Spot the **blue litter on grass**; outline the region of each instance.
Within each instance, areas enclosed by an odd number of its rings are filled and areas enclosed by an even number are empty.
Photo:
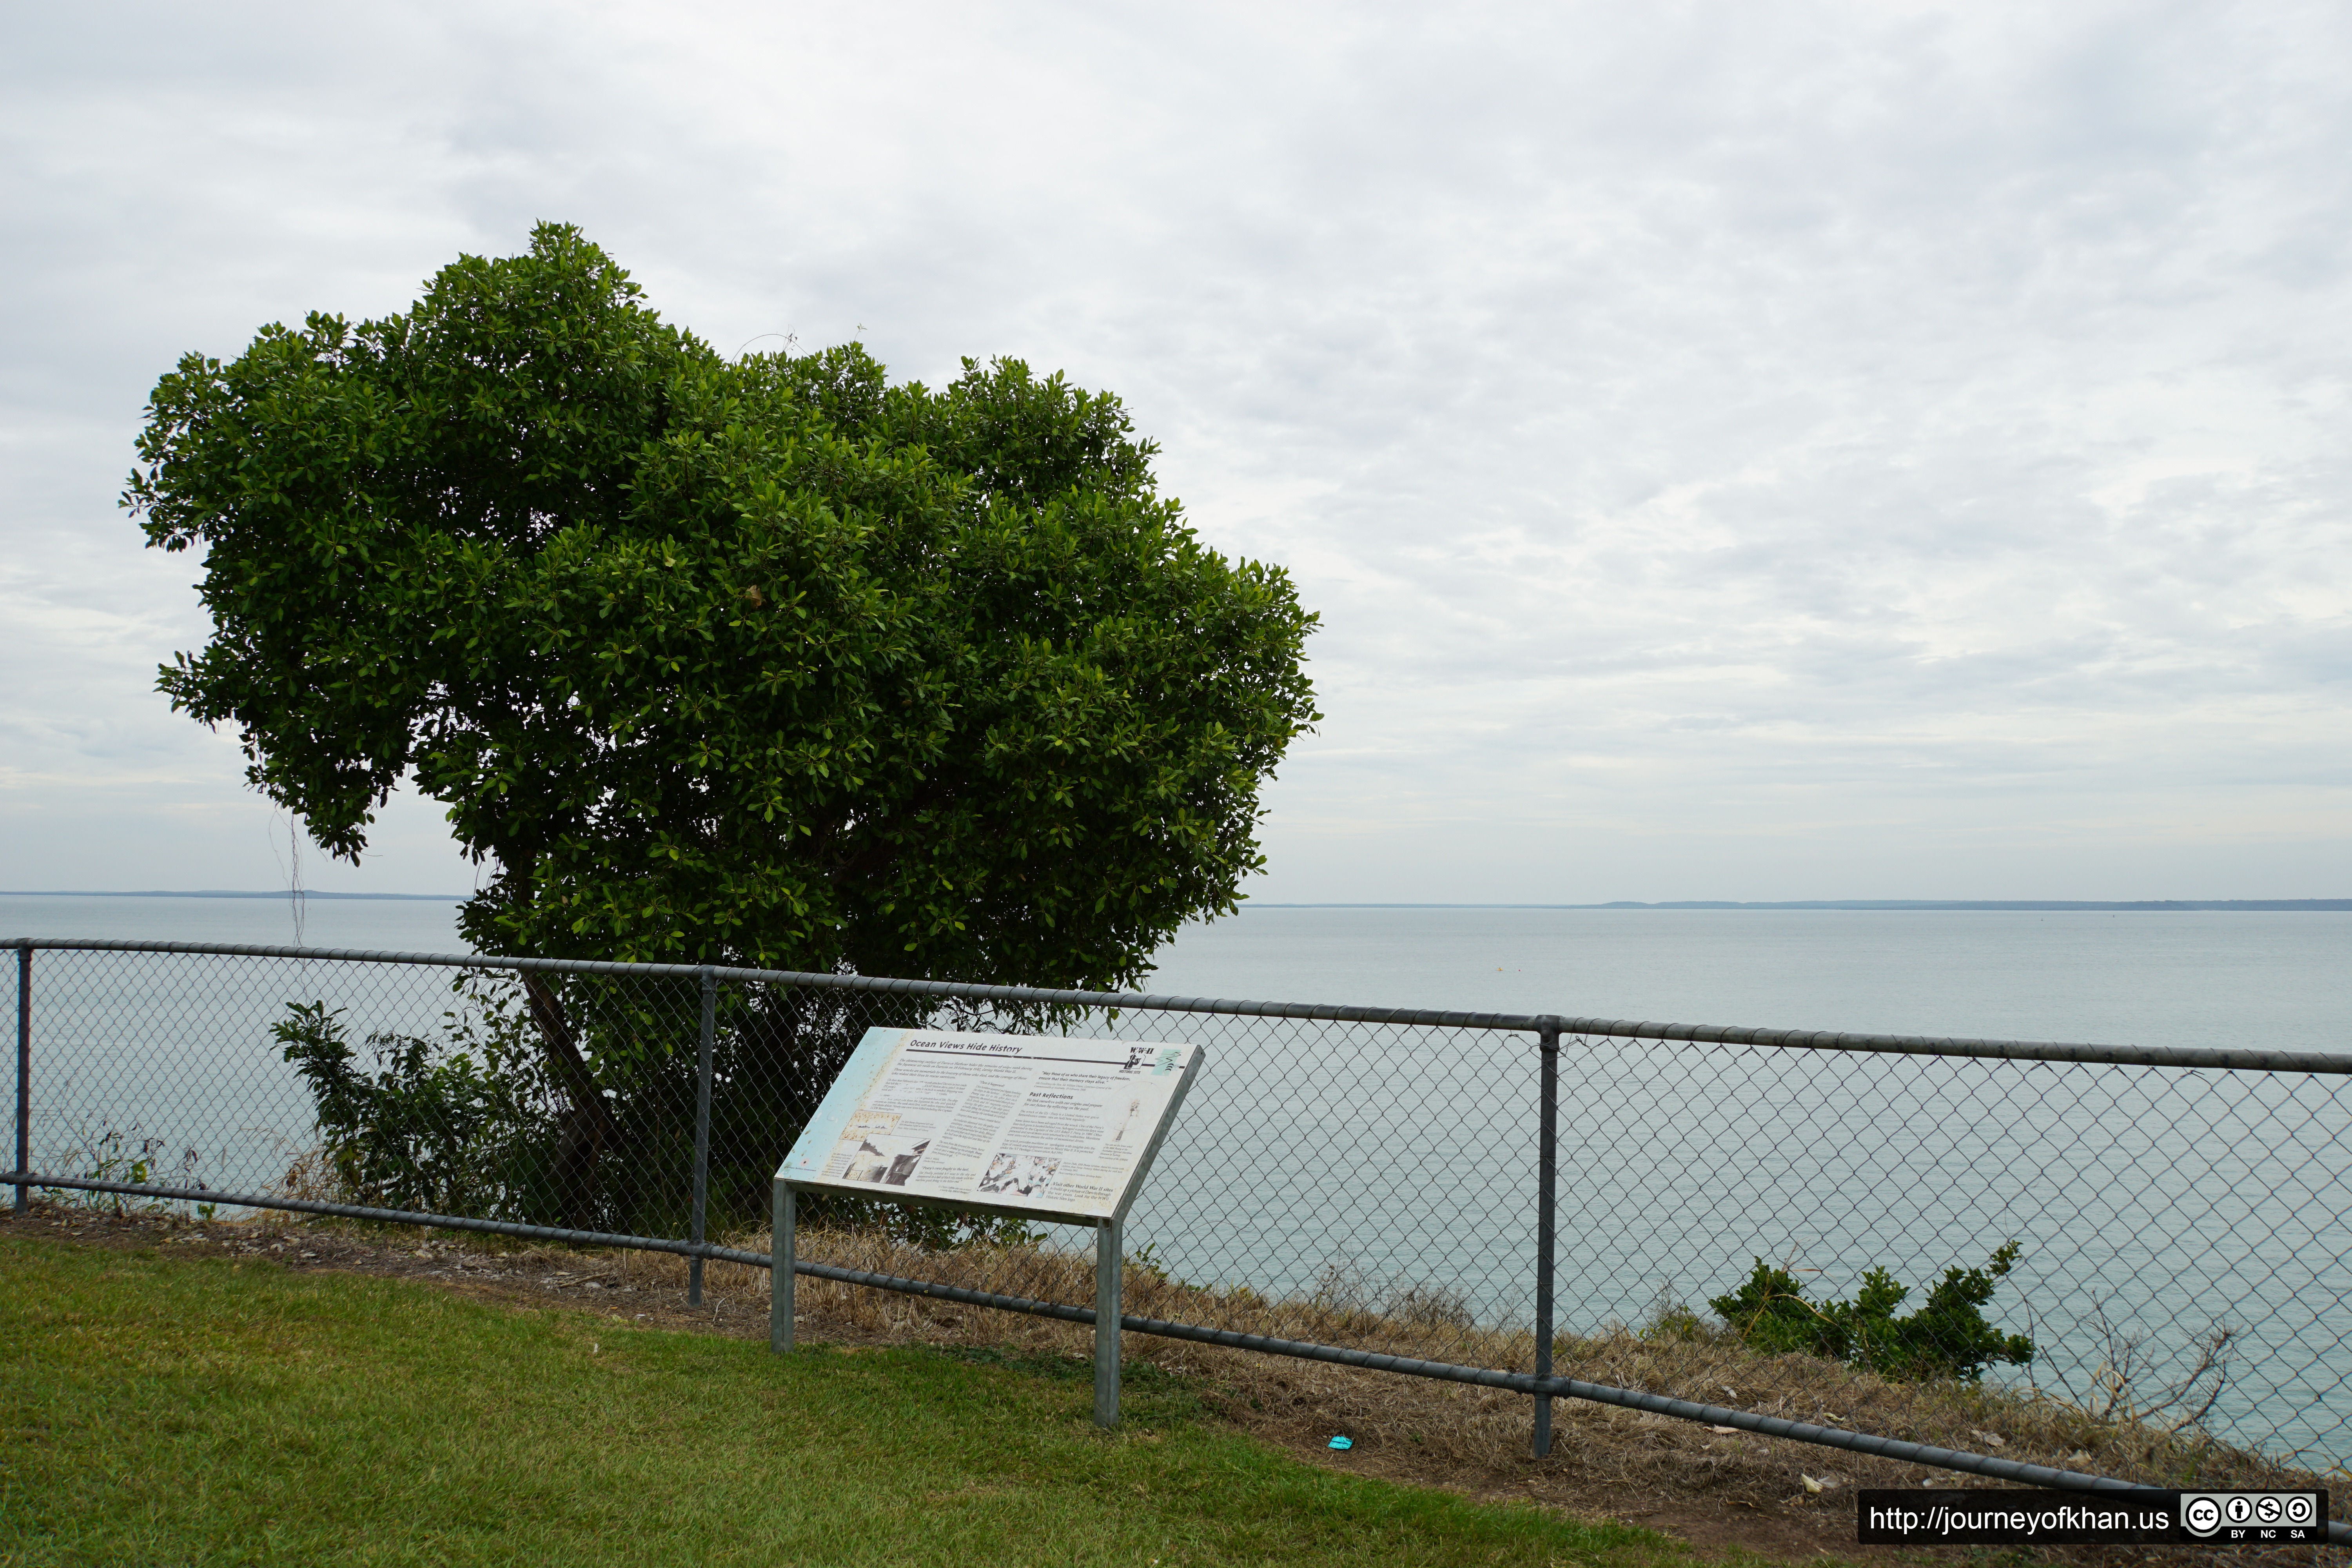
[[[1335,1450],[1347,1450],[1352,1448],[1352,1439],[1344,1436],[1335,1436],[1329,1440],[1328,1447]]]

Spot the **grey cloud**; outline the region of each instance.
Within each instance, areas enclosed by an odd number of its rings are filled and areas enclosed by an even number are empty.
[[[899,374],[939,379],[961,353],[1014,353],[1125,394],[1208,540],[1291,564],[1327,626],[1314,650],[1330,718],[1275,787],[1273,897],[1356,887],[1365,834],[1394,858],[1393,898],[1524,897],[1538,868],[1561,897],[1903,895],[1952,874],[2019,879],[1979,891],[2096,896],[2138,843],[2205,877],[2221,864],[2214,790],[2306,836],[2319,862],[2352,874],[2344,788],[2352,479],[2344,459],[2352,22],[2335,7],[1717,5],[1649,8],[135,8],[35,17],[0,66],[0,198],[11,203],[5,408],[6,658],[59,672],[9,720],[27,773],[92,780],[150,752],[235,803],[234,752],[161,710],[152,665],[203,634],[191,596],[110,508],[145,388],[181,350],[232,353],[268,319],[396,310],[457,249],[511,249],[537,216],[579,220],[635,270],[665,311],[727,349],[765,332],[821,344],[858,331]],[[398,886],[447,881],[414,834],[381,874]],[[1847,834],[1913,882],[1860,889]],[[1731,887],[1691,886],[1705,865],[1659,845],[1704,837]],[[2252,857],[2245,882],[2169,890],[2267,894],[2281,861]]]

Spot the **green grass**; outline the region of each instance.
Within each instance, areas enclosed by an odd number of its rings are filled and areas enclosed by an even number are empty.
[[[0,1563],[853,1563],[856,1564],[1526,1563],[1631,1568],[1683,1557],[1661,1538],[1317,1468],[1200,1421],[1184,1384],[1136,1368],[1119,1433],[1092,1428],[1087,1370],[1080,1364],[901,1350],[814,1349],[776,1359],[759,1344],[635,1329],[580,1312],[501,1310],[401,1281],[9,1240],[0,1243]]]

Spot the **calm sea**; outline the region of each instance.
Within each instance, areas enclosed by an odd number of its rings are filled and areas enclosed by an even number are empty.
[[[0,895],[0,937],[21,936],[281,945],[296,942],[297,926],[288,901],[282,898],[114,897]],[[436,952],[464,951],[455,932],[456,902],[426,900],[312,900],[303,902],[302,940],[309,946]]]
[[[2219,1422],[2239,1438],[2339,1462],[2352,1457],[2352,1091],[2344,1081],[1593,1041],[1563,1054],[1560,1265],[1563,1328],[1638,1320],[1663,1290],[1695,1304],[1732,1286],[1756,1255],[1795,1264],[1823,1291],[1843,1295],[1874,1264],[1918,1285],[2014,1237],[2026,1250],[1993,1315],[2043,1345],[2034,1375],[2081,1396],[2106,1362],[2136,1357],[2149,1389],[2190,1369],[2196,1335],[2216,1326],[2237,1331]],[[1160,994],[1927,1035],[2352,1052],[2352,913],[1260,908],[1181,934],[1147,986]],[[1172,1137],[1129,1234],[1195,1281],[1303,1291],[1332,1279],[1450,1284],[1485,1322],[1528,1320],[1532,1054],[1517,1036],[1307,1028],[1127,1015],[1118,1030],[1199,1029],[1212,1072]],[[283,996],[223,996],[194,967],[76,968],[64,954],[37,965],[37,1045],[89,1065],[72,1084],[37,1071],[36,1134],[71,1159],[105,1116],[162,1131],[182,1113],[213,1124],[232,1103],[249,1135],[238,1151],[208,1152],[216,1186],[239,1191],[307,1135],[307,1101],[266,1042]],[[0,933],[283,943],[294,933],[282,900],[0,898]],[[304,932],[310,946],[419,952],[453,949],[453,903],[311,901]],[[429,1031],[445,994],[412,984],[415,1016],[372,1018],[369,1026]]]
[[[1236,918],[1187,928],[1162,953],[1147,989],[1164,994],[1843,1030],[2188,1046],[2260,1044],[2286,1048],[2352,1052],[2352,912],[1794,911],[1246,907]],[[0,897],[0,933],[256,943],[292,942],[295,923],[281,899]],[[304,932],[309,945],[413,952],[457,952],[454,902],[309,900]]]
[[[1713,910],[1247,908],[1236,918],[1187,930],[1165,953],[1150,988],[1165,993],[1832,1030],[2186,1046],[2259,1043],[2283,1048],[2352,1052],[2352,913]]]

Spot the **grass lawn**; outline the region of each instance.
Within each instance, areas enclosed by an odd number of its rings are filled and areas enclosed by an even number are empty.
[[[404,1281],[13,1239],[0,1243],[0,1564],[209,1563],[1070,1564],[1093,1563],[1519,1563],[1637,1568],[1688,1560],[1664,1538],[1315,1468],[1198,1420],[1186,1387],[1146,1370],[1129,1379],[1120,1432],[1093,1429],[1087,1367],[1064,1361],[1023,1363],[920,1350],[808,1350],[784,1359],[741,1342],[631,1328],[582,1312],[509,1311]]]

